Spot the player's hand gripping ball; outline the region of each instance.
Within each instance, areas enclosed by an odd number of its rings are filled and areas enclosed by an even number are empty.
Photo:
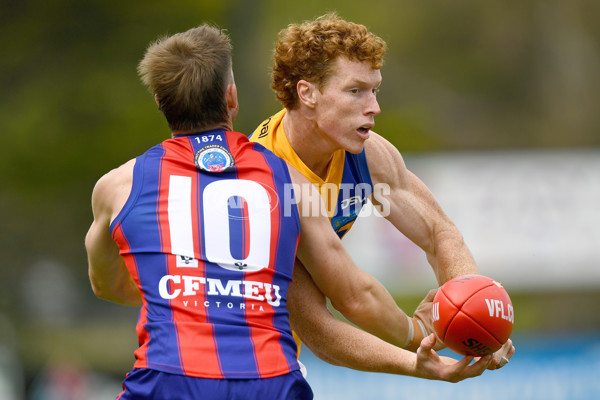
[[[433,301],[432,312],[433,325],[437,335],[451,350],[463,355],[483,356],[496,352],[509,339],[514,323],[514,311],[512,303],[502,284],[482,275],[465,275],[453,279],[445,283],[437,292]]]

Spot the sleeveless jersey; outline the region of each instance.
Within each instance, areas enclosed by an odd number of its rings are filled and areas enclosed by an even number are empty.
[[[143,303],[136,328],[140,346],[135,352],[135,368],[145,368],[194,377],[225,379],[263,378],[277,376],[299,369],[296,358],[297,348],[290,329],[286,307],[286,293],[291,280],[300,230],[299,214],[293,204],[284,207],[283,201],[290,178],[286,164],[262,146],[251,142],[241,133],[216,130],[166,140],[137,158],[134,168],[132,190],[127,202],[110,227],[129,271],[142,293]]]
[[[250,140],[260,143],[297,169],[310,181],[318,186],[328,211],[332,226],[340,238],[346,234],[355,221],[361,209],[372,192],[372,183],[364,150],[358,154],[353,154],[340,149],[335,152],[328,168],[327,178],[323,179],[318,176],[308,168],[292,148],[286,136],[282,123],[286,110],[284,109],[261,123],[251,136]]]

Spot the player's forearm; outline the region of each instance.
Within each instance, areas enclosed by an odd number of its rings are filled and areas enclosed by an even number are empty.
[[[477,274],[478,270],[475,262],[459,231],[453,226],[449,226],[436,231],[434,235],[433,251],[427,251],[427,258],[435,273],[438,281],[440,285],[457,276],[469,274]]]
[[[364,371],[400,374],[410,374],[413,363],[414,354],[403,350],[384,341],[345,322],[340,321],[334,318],[327,308],[325,299],[301,266],[296,268],[293,282],[288,293],[288,308],[292,327],[304,344],[310,348],[313,353],[323,360],[331,364]]]
[[[303,342],[321,359],[331,364],[362,371],[386,373],[405,375],[414,375],[414,353],[402,349],[384,341],[370,334],[341,321],[332,318],[327,325],[317,325],[319,329],[311,328],[309,336],[299,333]],[[326,329],[335,332],[335,340],[324,343],[324,338],[330,337],[322,330]]]
[[[351,293],[347,293],[342,302],[335,302],[332,298],[332,305],[350,321],[366,331],[396,346],[405,347],[409,343],[410,320],[404,311],[399,308],[390,294],[379,282],[364,272],[360,283],[355,283],[356,287]]]
[[[287,307],[290,314],[291,325],[303,342],[320,358],[332,364],[365,371],[407,375],[429,379],[457,381],[481,372],[475,371],[471,373],[459,375],[455,367],[451,366],[454,360],[441,358],[432,350],[435,345],[435,335],[430,335],[424,340],[416,341],[421,345],[415,353],[399,348],[353,326],[335,319],[327,308],[325,298],[302,265],[299,262],[294,270],[293,282],[289,289]]]

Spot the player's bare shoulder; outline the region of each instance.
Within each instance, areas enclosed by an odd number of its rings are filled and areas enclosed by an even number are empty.
[[[133,170],[135,163],[135,158],[126,163],[110,171],[101,177],[97,182],[93,190],[92,197],[92,206],[95,212],[102,211],[110,213],[113,217],[121,210],[130,194],[133,180]]]
[[[370,137],[365,143],[365,151],[369,169],[373,183],[390,183],[394,181],[406,179],[408,172],[402,156],[398,149],[386,139],[380,135],[372,131]]]

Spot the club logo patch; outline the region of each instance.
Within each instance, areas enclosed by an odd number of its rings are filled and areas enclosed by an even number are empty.
[[[203,171],[214,173],[221,173],[230,170],[235,164],[234,158],[228,150],[224,146],[217,144],[212,144],[203,147],[196,152],[195,157],[195,164]]]

